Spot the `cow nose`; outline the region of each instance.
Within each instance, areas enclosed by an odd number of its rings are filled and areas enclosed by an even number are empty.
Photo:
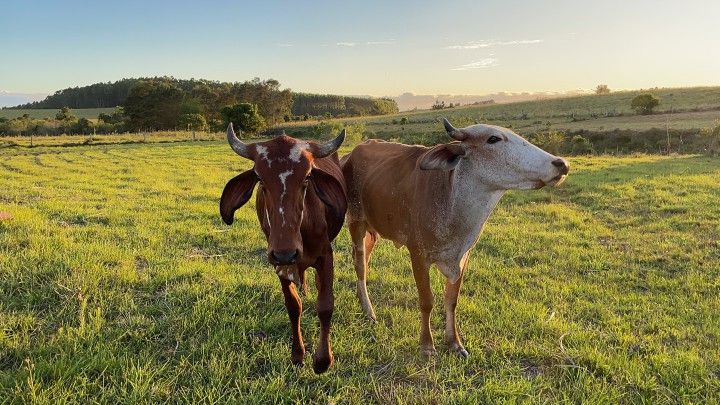
[[[563,175],[567,175],[569,171],[569,166],[566,160],[562,159],[563,158],[559,158],[553,161],[552,160],[552,164],[559,169],[560,173]]]
[[[283,250],[271,251],[271,255],[274,261],[279,265],[286,265],[294,263],[297,259],[298,253],[297,249],[295,250]]]

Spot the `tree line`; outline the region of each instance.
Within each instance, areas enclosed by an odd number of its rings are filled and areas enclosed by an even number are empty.
[[[231,116],[223,108],[247,109],[260,117],[250,119],[249,127],[257,130],[283,122],[320,118],[386,114],[398,112],[397,104],[393,100],[313,94],[293,93],[288,89],[282,89],[279,82],[273,79],[263,80],[256,78],[243,82],[222,82],[199,79],[184,80],[171,77],[153,77],[136,79],[125,79],[112,83],[99,83],[92,85],[61,90],[41,101],[25,104],[13,108],[35,109],[46,108],[98,108],[122,106],[121,112],[112,117],[99,117],[98,124],[93,130],[103,133],[110,131],[142,131],[188,129],[197,130],[222,130]],[[86,125],[70,125],[70,120],[46,120],[58,122],[41,123],[26,116],[4,126],[6,133],[15,133],[17,128],[44,128],[54,134],[61,130],[70,131],[60,133],[82,133],[88,129]],[[247,103],[251,106],[239,106]]]

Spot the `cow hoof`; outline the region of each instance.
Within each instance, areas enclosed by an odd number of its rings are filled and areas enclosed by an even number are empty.
[[[452,346],[451,350],[458,356],[464,359],[468,358],[469,354],[467,350],[461,345],[457,344]]]
[[[317,374],[321,374],[326,372],[333,363],[333,357],[331,354],[329,357],[313,358],[313,371]]]
[[[421,348],[421,354],[425,357],[429,358],[434,357],[437,355],[437,352],[435,348],[433,347],[428,347],[424,348]]]
[[[293,353],[291,357],[291,363],[295,366],[299,367],[303,367],[304,366],[304,362],[305,352],[297,354],[297,355]]]

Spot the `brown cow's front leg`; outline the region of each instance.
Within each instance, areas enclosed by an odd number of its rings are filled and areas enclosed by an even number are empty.
[[[428,356],[432,356],[437,353],[434,344],[430,327],[430,317],[433,305],[433,295],[430,287],[429,272],[429,267],[425,260],[419,254],[411,252],[411,257],[413,273],[418,291],[419,295],[419,304],[421,312],[420,346],[422,354]]]
[[[468,353],[461,342],[456,325],[456,308],[460,289],[462,282],[463,272],[460,277],[454,284],[450,280],[446,280],[444,298],[444,304],[446,317],[445,332],[445,340],[449,348],[455,353],[464,358],[468,357]]]
[[[313,369],[316,374],[320,374],[326,371],[333,363],[333,356],[330,339],[330,334],[331,320],[334,308],[333,282],[334,274],[332,250],[322,258],[317,268],[317,285],[318,289],[317,310],[321,328],[321,332],[318,346],[313,356]]]
[[[304,362],[305,349],[300,328],[300,319],[302,311],[302,304],[294,285],[292,282],[282,278],[280,280],[285,300],[285,304],[291,324],[292,336],[292,348],[291,361],[294,365],[303,366]]]
[[[464,358],[470,356],[461,342],[457,328],[456,321],[456,310],[459,294],[468,260],[469,252],[464,255],[459,264],[455,264],[452,268],[447,268],[445,264],[439,263],[437,264],[445,274],[459,274],[458,280],[454,283],[448,279],[445,283],[444,300],[444,306],[446,318],[445,321],[445,341],[451,351]]]

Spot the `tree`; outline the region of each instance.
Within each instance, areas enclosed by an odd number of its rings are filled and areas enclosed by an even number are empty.
[[[62,107],[58,113],[56,114],[55,119],[59,121],[73,121],[77,119],[72,113],[72,112],[69,107]]]
[[[92,132],[92,123],[86,118],[80,118],[74,128],[71,129],[71,132],[74,132],[82,134],[88,134]]]
[[[249,133],[255,133],[265,126],[265,120],[259,113],[257,105],[249,103],[239,103],[239,104],[224,107],[221,112],[224,122],[224,126],[226,126],[231,122],[234,124],[235,128],[239,128],[241,131]]]
[[[182,90],[173,79],[161,78],[139,81],[131,90],[123,107],[128,119],[127,123],[129,130],[154,129],[175,129],[179,122],[184,95]]]
[[[660,100],[651,94],[647,93],[639,95],[632,99],[631,103],[631,107],[639,114],[646,115],[651,114],[653,109],[659,105]]]
[[[198,113],[190,113],[181,115],[180,120],[180,126],[184,129],[199,131],[205,131],[208,127],[207,121],[203,115]]]
[[[611,91],[610,90],[606,84],[600,84],[596,87],[595,92],[598,95],[605,95],[610,94]]]

